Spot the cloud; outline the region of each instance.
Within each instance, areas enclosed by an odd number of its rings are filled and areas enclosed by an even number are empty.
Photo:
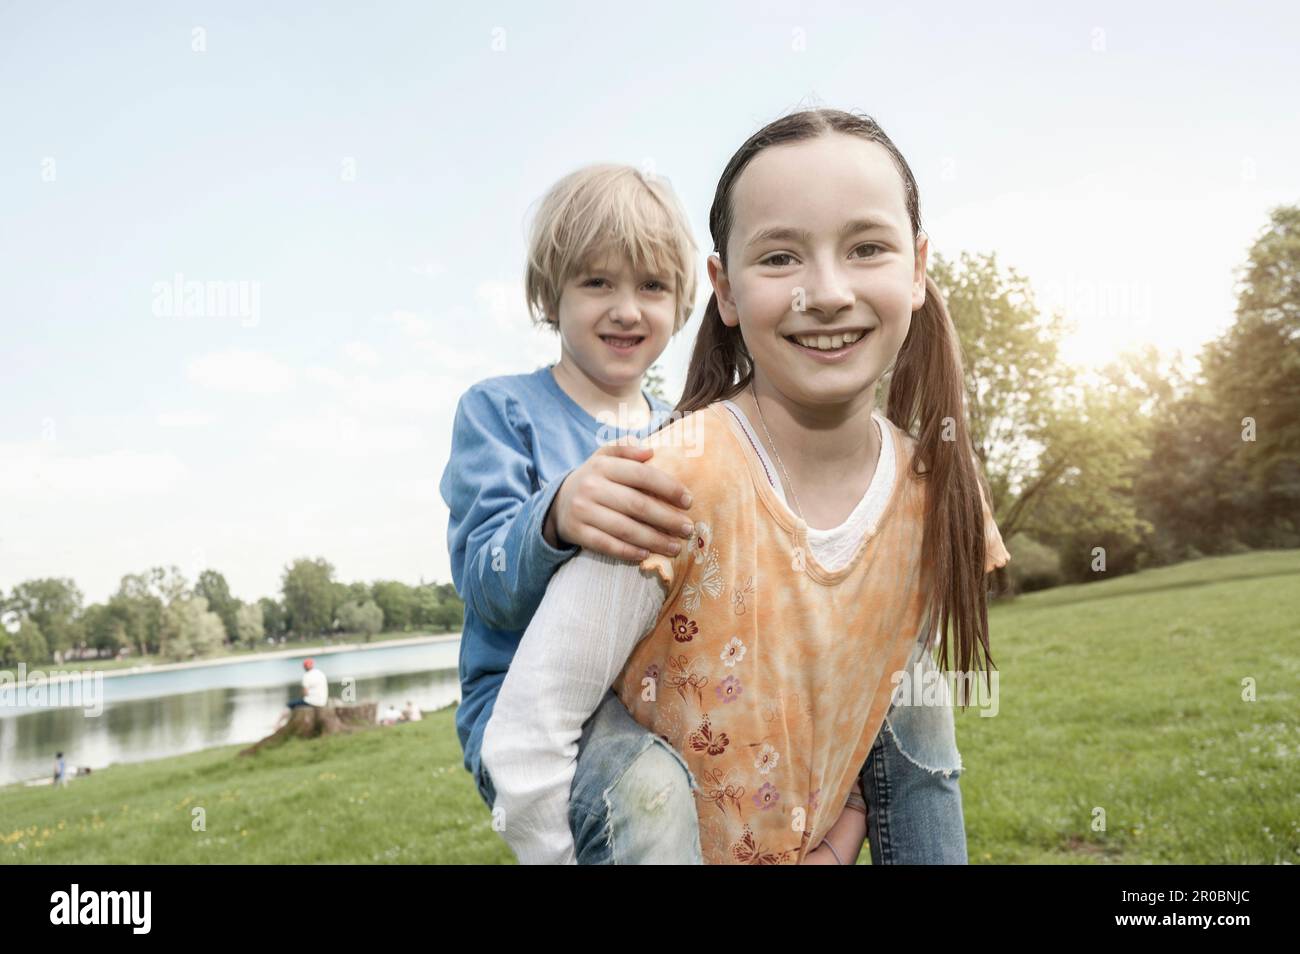
[[[232,350],[208,354],[192,362],[188,369],[190,380],[208,389],[235,393],[254,394],[282,393],[294,389],[296,376],[294,370],[264,352]]]
[[[160,412],[157,416],[158,427],[180,429],[195,429],[205,427],[212,423],[215,419],[212,415],[191,411],[172,411],[168,412]]]
[[[432,322],[413,312],[399,310],[395,310],[387,316],[379,316],[375,319],[381,323],[398,325],[406,335],[416,338],[424,338],[429,336],[433,330]]]
[[[300,451],[325,452],[345,456],[371,456],[382,453],[398,453],[421,449],[424,443],[424,435],[421,428],[407,425],[379,424],[370,419],[354,415],[335,415],[301,416],[283,419],[273,426],[268,436],[279,448]]]
[[[152,453],[123,450],[83,456],[61,455],[57,442],[0,443],[0,494],[44,496],[51,492],[100,496],[114,494],[155,494],[169,491],[187,474],[187,467],[172,453]]]
[[[332,389],[338,390],[346,387],[348,382],[347,376],[337,370],[322,366],[314,366],[306,369],[302,372],[306,380],[322,384]]]
[[[346,356],[355,362],[370,367],[376,367],[380,361],[379,356],[373,348],[363,342],[354,341],[346,344],[343,349]]]
[[[523,283],[518,280],[485,280],[479,284],[476,290],[476,299],[484,309],[489,319],[499,329],[517,334],[520,330],[528,328],[532,324],[526,307]]]

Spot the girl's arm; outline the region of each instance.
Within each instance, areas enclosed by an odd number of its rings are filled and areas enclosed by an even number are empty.
[[[822,843],[805,857],[803,864],[839,864],[841,859],[844,865],[855,864],[868,833],[867,819],[860,780],[854,782],[851,794],[837,821],[827,833]],[[840,860],[826,847],[827,841],[832,844]]]
[[[483,736],[481,757],[496,793],[493,811],[503,811],[503,836],[522,864],[576,863],[569,817],[569,803],[582,727],[598,707],[639,641],[653,628],[667,594],[660,578],[626,562],[584,550],[556,572],[534,617],[527,627],[501,688]]]

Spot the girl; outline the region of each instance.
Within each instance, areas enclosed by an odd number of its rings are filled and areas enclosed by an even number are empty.
[[[967,429],[956,335],[937,290],[924,274],[929,242],[921,231],[916,183],[902,155],[873,121],[837,111],[815,110],[780,119],[750,138],[724,170],[709,218],[716,250],[707,264],[714,293],[705,314],[679,410],[692,413],[649,439],[658,466],[692,488],[695,531],[689,549],[672,558],[651,554],[636,567],[596,554],[581,554],[558,570],[522,640],[483,737],[482,760],[492,775],[505,838],[522,861],[573,860],[567,809],[582,726],[612,692],[638,722],[681,752],[689,766],[702,854],[708,863],[852,862],[866,829],[846,802],[885,719],[897,675],[950,625],[959,671],[990,666],[984,574],[1010,560],[991,516]],[[892,369],[888,415],[873,408],[878,382]],[[647,787],[641,805],[650,816],[663,809],[662,793]]]

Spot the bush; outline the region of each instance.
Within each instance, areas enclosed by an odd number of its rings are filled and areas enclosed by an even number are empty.
[[[1061,559],[1057,552],[1023,533],[1018,533],[1005,543],[1012,556],[1007,568],[1015,592],[1027,592],[1049,588],[1060,585],[1062,581]]]

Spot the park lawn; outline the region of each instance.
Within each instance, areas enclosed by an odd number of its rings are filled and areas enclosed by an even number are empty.
[[[958,714],[958,739],[965,767],[961,781],[971,863],[1300,863],[1300,647],[1300,550],[1206,559],[1093,584],[1062,587],[998,605],[991,612],[994,658],[999,670],[997,717],[981,717],[975,708]],[[428,715],[424,721],[314,741],[296,741],[251,758],[237,758],[238,745],[155,762],[111,767],[59,790],[13,786],[0,790],[0,861],[54,863],[299,863],[332,862],[508,863],[513,860],[461,763],[452,707]],[[206,831],[192,828],[195,807],[206,810]],[[1256,702],[1242,700],[1245,679],[1255,680]]]

